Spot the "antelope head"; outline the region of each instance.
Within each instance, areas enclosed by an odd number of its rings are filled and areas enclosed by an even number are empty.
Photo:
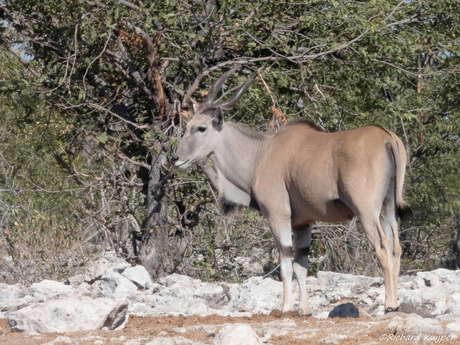
[[[257,71],[243,83],[228,100],[217,103],[214,102],[220,88],[225,81],[237,68],[233,68],[221,76],[212,86],[203,103],[201,103],[192,119],[187,123],[186,130],[176,153],[172,158],[172,162],[180,169],[186,169],[192,164],[197,162],[211,155],[220,139],[224,123],[223,111],[227,111],[233,108],[238,101],[247,90],[257,74]]]

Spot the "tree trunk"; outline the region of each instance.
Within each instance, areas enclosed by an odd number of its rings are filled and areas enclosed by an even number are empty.
[[[168,224],[167,220],[168,212],[168,203],[165,194],[165,189],[167,185],[167,177],[163,172],[161,167],[166,158],[162,153],[157,156],[153,156],[149,175],[148,188],[146,200],[148,214],[143,226],[143,232],[142,241],[138,258],[138,262],[144,266],[153,277],[158,277],[172,271],[173,267],[171,256],[169,252],[168,229]]]
[[[460,269],[460,214],[457,214],[456,218],[457,224],[457,230],[455,236],[454,234],[453,247],[454,260],[453,269]]]

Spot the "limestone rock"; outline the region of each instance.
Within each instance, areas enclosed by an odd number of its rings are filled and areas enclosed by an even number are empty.
[[[452,322],[446,325],[446,330],[449,331],[453,332],[460,335],[460,320],[459,320]]]
[[[128,279],[139,287],[143,289],[148,289],[152,288],[154,284],[153,283],[148,272],[147,271],[143,266],[139,265],[136,265],[138,266],[130,267],[124,270],[122,274],[123,276],[124,277]]]
[[[192,341],[181,336],[175,336],[177,337],[168,338],[162,337],[156,338],[149,342],[144,345],[202,345],[200,344],[205,345],[202,343],[196,343]]]
[[[456,271],[444,269],[440,268],[433,271],[427,272],[417,272],[417,276],[428,280],[432,279],[433,275],[438,277],[440,283],[447,283],[451,284],[455,283],[459,284],[460,282],[460,270]]]
[[[215,338],[213,344],[216,345],[258,345],[262,344],[262,343],[256,333],[249,325],[245,324],[231,324],[222,328]]]
[[[117,294],[116,298],[117,297],[122,298],[127,298],[133,294],[137,293],[137,286],[128,279],[116,272],[112,271],[107,271],[102,277],[103,285],[105,284],[104,288],[111,292],[113,294]]]
[[[402,334],[417,335],[422,333],[427,334],[431,334],[442,333],[443,329],[439,321],[433,318],[424,318],[416,314],[410,314],[407,318],[403,318],[399,316],[395,316],[387,327],[391,330],[395,329],[397,332]]]
[[[158,281],[159,284],[168,287],[170,287],[176,284],[179,284],[183,286],[194,286],[200,284],[200,280],[196,279],[183,275],[181,275],[174,273],[174,274],[161,278]]]
[[[0,308],[1,311],[4,312],[15,311],[21,309],[30,305],[30,304],[38,302],[36,298],[35,298],[30,295],[27,295],[22,298],[12,300],[8,303],[3,304]]]
[[[274,280],[270,278],[264,279],[261,277],[252,277],[243,282],[239,291],[235,291],[230,287],[230,294],[233,296],[229,304],[233,308],[237,310],[243,308],[253,310],[256,312],[269,313],[275,309],[281,309],[282,305],[282,298],[283,290],[282,283]],[[297,301],[298,297],[297,294],[294,294]]]
[[[207,315],[208,307],[203,303],[197,303],[188,308],[186,312],[185,313],[186,316],[196,315],[203,316]]]
[[[51,298],[63,297],[73,295],[73,288],[60,282],[49,280],[44,280],[41,282],[32,284],[28,290],[29,293],[35,297],[40,301],[44,301]]]
[[[78,274],[78,275],[71,277],[65,280],[64,284],[66,285],[70,285],[70,286],[75,288],[76,287],[83,283],[84,281],[85,276],[82,274]]]
[[[4,305],[3,304],[15,299],[20,298],[24,296],[24,288],[19,284],[13,285],[9,285],[1,283],[0,284],[0,305]]]
[[[97,299],[93,299],[86,297],[74,298],[76,297],[49,300],[43,303],[37,303],[16,311],[10,312],[6,314],[7,320],[13,330],[21,332],[26,332],[34,334],[38,333],[55,332],[65,332],[84,331],[100,329],[103,327],[110,329],[115,329],[123,325],[127,318],[126,314],[128,306],[127,302],[119,302],[103,298]]]
[[[357,275],[336,273],[334,272],[325,272],[321,271],[317,273],[317,275],[319,284],[330,286],[336,286],[343,283],[349,283],[354,285],[361,284],[366,284],[370,286],[374,284],[383,284],[383,278],[377,278]]]
[[[84,282],[92,283],[97,280],[102,278],[105,273],[112,272],[117,272],[119,273],[132,266],[124,260],[112,254],[111,255],[107,255],[97,261],[96,261],[87,267],[84,277]]]

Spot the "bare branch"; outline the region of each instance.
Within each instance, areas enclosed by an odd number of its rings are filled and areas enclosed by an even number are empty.
[[[141,10],[140,9],[138,6],[128,2],[124,0],[118,0],[118,3],[121,4],[122,4],[137,11]]]
[[[128,120],[122,117],[108,109],[98,104],[90,103],[85,103],[87,104],[83,104],[80,106],[85,106],[85,105],[89,107],[97,110],[102,111],[132,126],[138,129],[146,129],[150,127],[149,125],[139,125]]]
[[[389,19],[393,14],[406,0],[402,0],[392,11],[384,20],[385,21]]]
[[[123,45],[119,42],[119,36],[117,39],[117,43],[119,43],[120,50],[122,51],[122,57],[125,53],[126,57],[123,58],[128,66],[127,68],[122,66],[121,64],[117,62],[118,56],[113,52],[107,49],[106,48],[105,54],[109,55],[113,60],[112,60],[116,68],[120,72],[128,78],[132,78],[137,83],[137,87],[150,97],[151,99],[153,95],[152,92],[148,87],[134,64],[131,60],[127,55],[124,49],[125,49]]]
[[[428,76],[431,74],[424,74],[411,72],[404,69],[400,67],[390,63],[383,61],[375,59],[371,59],[369,60],[375,61],[380,63],[385,64],[400,70],[406,73],[416,76]]]
[[[193,83],[186,92],[183,98],[181,106],[183,108],[188,108],[188,104],[191,98],[193,93],[198,87],[200,82],[204,76],[209,74],[209,71],[208,73],[201,71],[200,71],[196,77]]]
[[[129,162],[135,165],[143,167],[147,169],[148,170],[152,169],[151,168],[148,164],[142,163],[135,161],[120,153],[117,153],[117,154],[120,158],[125,159]]]
[[[84,90],[86,93],[86,81],[85,83],[86,76],[92,64],[103,55],[106,49],[111,36],[111,32],[109,31],[108,30],[107,37],[108,35],[107,40],[103,49],[99,55],[92,61],[91,62],[88,66],[83,77],[83,82]]]
[[[217,190],[219,190],[219,186],[218,182],[217,175],[213,169],[208,165],[207,166],[206,160],[200,161],[202,162],[197,163],[197,166],[204,172],[207,177],[213,188],[214,188]]]

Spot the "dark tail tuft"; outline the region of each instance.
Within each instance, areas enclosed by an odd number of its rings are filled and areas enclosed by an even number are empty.
[[[239,208],[239,205],[230,201],[226,200],[222,198],[220,201],[220,208],[223,215],[227,215],[231,213]]]
[[[400,202],[402,203],[398,203],[397,212],[398,217],[402,220],[404,221],[412,219],[413,215],[412,211],[408,205],[404,202]]]

